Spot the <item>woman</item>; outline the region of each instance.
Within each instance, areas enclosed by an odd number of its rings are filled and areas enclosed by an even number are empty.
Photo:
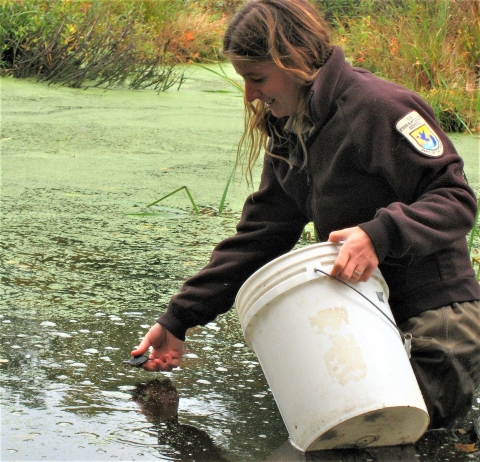
[[[341,49],[330,44],[328,29],[323,19],[307,0],[254,0],[247,3],[235,16],[224,37],[224,52],[245,82],[246,130],[238,152],[246,152],[248,173],[262,150],[266,151],[259,190],[247,199],[236,234],[217,245],[208,264],[195,276],[185,282],[180,293],[172,297],[168,310],[159,319],[133,354],[140,354],[153,347],[144,369],[166,371],[178,366],[181,359],[186,330],[199,324],[203,325],[230,309],[239,288],[255,270],[294,247],[306,223],[313,221],[321,241],[344,242],[331,272],[346,281],[367,281],[378,266],[390,287],[390,306],[401,329],[413,335],[412,364],[429,410],[432,428],[452,427],[468,413],[480,378],[480,288],[470,264],[465,236],[472,227],[476,210],[476,199],[462,176],[463,163],[447,136],[441,131],[430,107],[414,93],[347,64]]]

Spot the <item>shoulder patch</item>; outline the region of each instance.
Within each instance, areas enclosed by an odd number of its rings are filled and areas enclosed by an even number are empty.
[[[440,139],[420,114],[416,111],[412,111],[401,119],[396,124],[396,128],[413,146],[418,152],[426,156],[433,157],[440,157],[443,153],[443,145]]]

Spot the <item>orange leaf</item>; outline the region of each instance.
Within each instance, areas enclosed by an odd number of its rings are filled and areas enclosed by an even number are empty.
[[[187,31],[184,35],[184,41],[186,42],[193,41],[195,38],[194,34],[190,31]]]
[[[476,444],[467,444],[457,443],[456,445],[455,443],[455,448],[461,451],[466,453],[470,453],[477,452],[478,450],[475,445]]]

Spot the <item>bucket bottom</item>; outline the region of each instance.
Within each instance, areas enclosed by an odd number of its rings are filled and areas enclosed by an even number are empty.
[[[295,441],[291,440],[292,445],[305,452],[341,448],[357,448],[368,447],[391,446],[415,443],[424,433],[428,427],[429,419],[428,415],[424,410],[414,407],[407,407],[403,406],[378,409],[353,417],[334,426],[319,436],[306,448],[302,448],[295,444]]]

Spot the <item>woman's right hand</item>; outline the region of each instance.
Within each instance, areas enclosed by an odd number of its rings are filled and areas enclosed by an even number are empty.
[[[153,350],[150,352],[149,359],[142,367],[149,371],[169,371],[179,366],[184,350],[184,342],[176,337],[160,324],[156,323],[148,332],[136,350],[131,352],[131,356],[137,356],[146,352],[150,346]]]

